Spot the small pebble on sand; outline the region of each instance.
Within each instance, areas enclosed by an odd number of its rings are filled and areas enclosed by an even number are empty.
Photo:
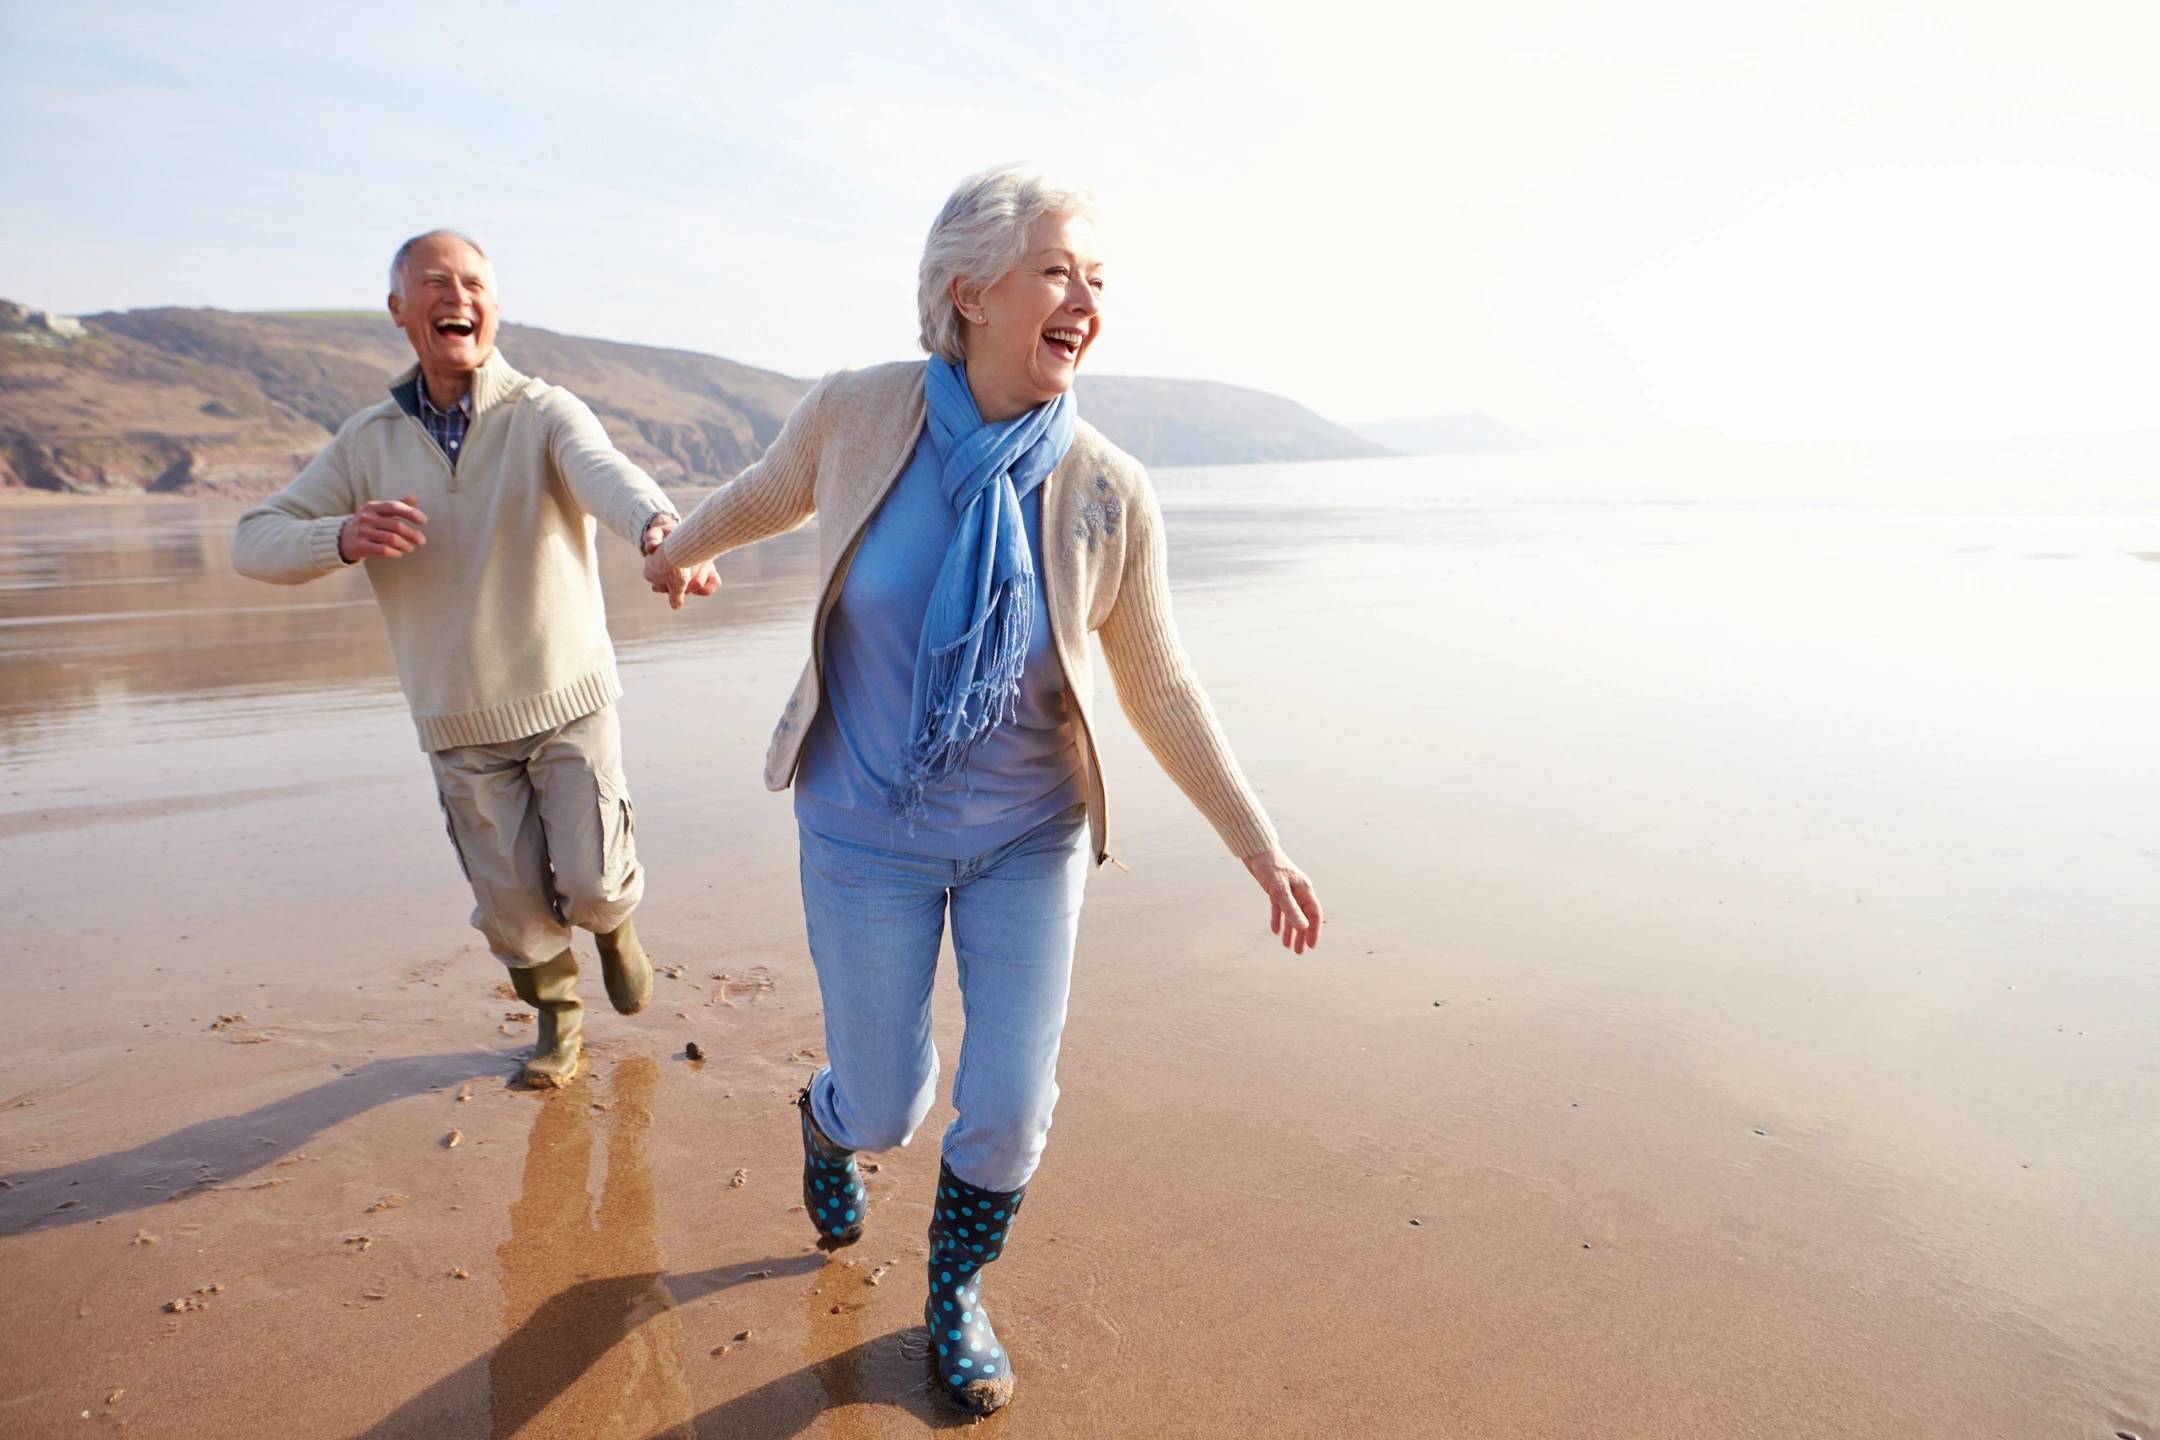
[[[146,1246],[155,1244],[159,1241],[157,1236],[147,1231],[139,1229],[130,1242],[130,1246]]]
[[[1411,1218],[1408,1223],[1414,1227],[1421,1227],[1422,1221],[1416,1218]]]
[[[689,1041],[685,1047],[685,1056],[692,1061],[702,1061],[705,1057],[705,1053],[701,1045],[695,1041]]]
[[[449,1277],[458,1280],[465,1280],[470,1278],[470,1272],[462,1266],[455,1266],[449,1272]]]
[[[383,1196],[367,1208],[367,1213],[375,1213],[398,1208],[407,1203],[407,1197],[401,1194],[394,1193]]]
[[[729,1182],[731,1188],[741,1189],[747,1185],[748,1177],[746,1169],[738,1168]]]
[[[455,1148],[462,1143],[463,1138],[462,1131],[458,1129],[453,1129],[442,1139],[444,1148]]]

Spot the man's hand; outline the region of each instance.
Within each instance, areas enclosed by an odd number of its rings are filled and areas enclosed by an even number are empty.
[[[642,547],[646,554],[644,576],[654,592],[667,594],[672,609],[681,609],[685,594],[707,597],[717,592],[721,582],[713,565],[709,561],[687,571],[676,568],[666,560],[659,547],[676,523],[674,517],[662,515],[655,517],[644,533]]]
[[[368,558],[398,558],[427,543],[423,531],[427,518],[416,506],[416,496],[410,494],[398,501],[369,501],[344,522],[339,531],[338,548],[340,559],[349,564]]]

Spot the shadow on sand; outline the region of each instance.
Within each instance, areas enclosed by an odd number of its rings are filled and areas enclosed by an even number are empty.
[[[386,1102],[432,1088],[504,1073],[516,1058],[487,1050],[384,1058],[366,1062],[319,1085],[235,1116],[206,1120],[134,1148],[46,1169],[7,1174],[0,1195],[0,1235],[13,1235],[48,1227],[79,1224],[147,1207],[242,1177],[288,1154],[313,1137]]]

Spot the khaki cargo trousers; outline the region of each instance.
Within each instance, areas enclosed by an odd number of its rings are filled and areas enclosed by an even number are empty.
[[[623,776],[618,719],[613,705],[565,725],[511,742],[449,748],[430,755],[448,833],[477,903],[470,920],[500,960],[514,968],[540,964],[570,948],[572,926],[601,934],[614,930],[629,917],[643,895],[644,878],[633,848],[634,812]]]

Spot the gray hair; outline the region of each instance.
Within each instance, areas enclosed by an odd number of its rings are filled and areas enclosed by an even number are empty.
[[[411,253],[419,244],[430,239],[445,238],[456,240],[471,248],[484,262],[488,260],[486,252],[475,240],[459,231],[446,228],[437,228],[416,235],[403,242],[396,251],[389,267],[390,292],[401,298],[405,295],[405,267]]]
[[[953,299],[953,283],[990,285],[1004,276],[1025,257],[1028,232],[1036,220],[1046,215],[1094,214],[1095,198],[1085,190],[1059,186],[1031,166],[1007,165],[986,170],[960,181],[929,230],[920,264],[918,294],[921,346],[957,365],[964,360],[962,323]]]

